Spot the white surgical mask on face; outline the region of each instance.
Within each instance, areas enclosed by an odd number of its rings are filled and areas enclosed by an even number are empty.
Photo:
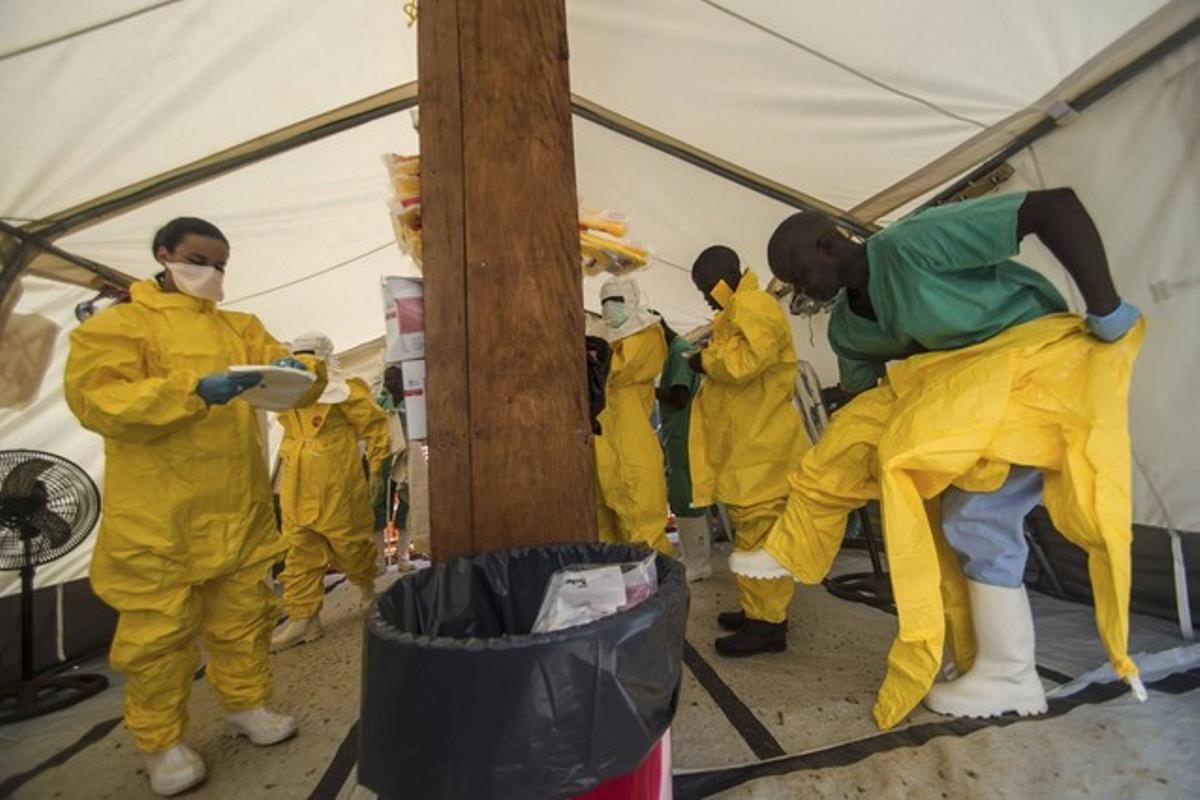
[[[610,328],[618,328],[628,320],[629,314],[626,304],[620,301],[608,301],[603,303],[602,310],[602,314]]]
[[[175,286],[183,293],[198,298],[218,302],[224,299],[223,284],[224,273],[214,267],[183,262],[181,263],[166,263],[165,266],[170,273]]]

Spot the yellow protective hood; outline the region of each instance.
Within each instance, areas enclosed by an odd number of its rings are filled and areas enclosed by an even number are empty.
[[[1137,667],[1127,655],[1132,511],[1130,491],[1131,467],[1127,401],[1133,365],[1144,336],[1144,321],[1117,343],[1105,344],[1088,335],[1079,316],[1061,313],[1017,326],[978,345],[958,350],[922,354],[890,366],[886,383],[861,395],[836,414],[821,439],[790,477],[789,505],[768,538],[766,549],[801,581],[814,584],[825,577],[841,544],[847,513],[873,499],[881,499],[888,563],[899,616],[899,633],[889,653],[889,667],[873,713],[882,729],[898,724],[926,694],[940,666],[947,629],[956,663],[965,670],[975,656],[966,581],[938,525],[937,496],[951,484],[970,491],[994,491],[1014,463],[1041,469],[1044,479],[1044,502],[1057,529],[1087,552],[1098,630],[1116,674],[1128,680],[1137,676]]]

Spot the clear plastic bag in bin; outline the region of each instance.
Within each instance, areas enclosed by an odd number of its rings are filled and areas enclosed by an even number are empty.
[[[584,564],[569,565],[551,575],[532,633],[545,633],[585,624],[635,606],[654,595],[657,590],[657,572],[655,557],[652,553],[641,561],[628,562],[600,566]]]

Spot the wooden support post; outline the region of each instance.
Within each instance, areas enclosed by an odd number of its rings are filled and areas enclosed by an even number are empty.
[[[420,5],[419,52],[422,199],[432,544],[435,560],[510,546],[595,539],[594,468],[587,407],[581,283],[564,0],[426,0]]]

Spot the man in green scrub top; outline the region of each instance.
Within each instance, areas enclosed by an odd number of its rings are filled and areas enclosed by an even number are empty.
[[[700,385],[700,376],[688,365],[687,357],[697,349],[660,319],[668,345],[668,354],[656,393],[661,415],[661,436],[665,453],[669,506],[677,521],[679,540],[688,581],[702,580],[711,576],[709,531],[706,509],[691,507],[692,487],[689,464],[688,440],[692,401]]]
[[[872,388],[885,376],[886,362],[926,351],[958,349],[982,342],[1007,329],[1069,308],[1061,295],[1041,274],[1013,260],[1025,235],[1035,234],[1071,275],[1087,306],[1086,325],[1093,336],[1108,343],[1123,337],[1139,319],[1138,310],[1118,297],[1096,225],[1072,189],[1065,188],[998,195],[931,208],[899,222],[859,243],[844,235],[834,219],[818,213],[793,214],[771,236],[767,254],[773,274],[792,285],[810,309],[833,307],[827,335],[838,360],[841,390],[852,396]],[[959,680],[935,685],[925,701],[932,710],[952,715],[985,716],[1006,712],[1037,713],[1047,706],[1033,664],[1033,626],[1022,580],[1028,551],[1023,532],[1023,519],[1041,499],[1042,479],[1038,469],[1013,465],[1005,484],[991,493],[973,493],[951,487],[942,494],[942,528],[969,581],[973,621],[982,647],[974,668]]]

